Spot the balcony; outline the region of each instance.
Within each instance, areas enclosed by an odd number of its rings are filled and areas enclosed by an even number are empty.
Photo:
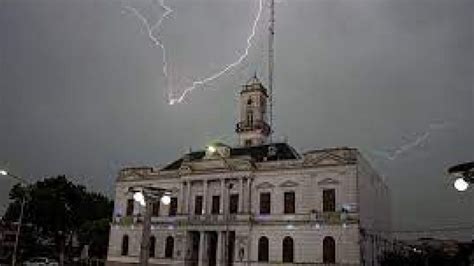
[[[116,225],[127,226],[135,225],[144,223],[143,222],[143,216],[139,215],[134,215],[136,216],[123,216],[125,217],[118,216],[114,217],[112,223]],[[151,221],[153,224],[158,223],[166,224],[173,223],[182,223],[183,221],[187,221],[188,217],[187,215],[179,214],[178,214],[174,216],[157,216],[159,217],[153,216],[151,217]]]
[[[196,215],[178,214],[175,216],[166,216],[152,217],[152,224],[176,224],[199,225],[217,225],[236,224],[255,223],[259,224],[272,223],[289,223],[287,222],[301,223],[341,224],[344,223],[350,224],[357,223],[359,218],[357,213],[344,213],[339,211],[337,212],[316,212],[306,213],[284,214],[255,214],[241,213],[225,215],[221,214],[210,214]],[[143,223],[143,216],[126,216],[124,217],[114,217],[113,224],[123,226],[129,226]]]
[[[354,223],[358,222],[358,213],[327,212],[312,212],[310,213],[281,214],[258,214],[254,215],[253,220],[257,223],[267,223],[290,222],[315,222],[323,224],[333,224],[350,223]]]
[[[240,213],[236,214],[231,214],[227,215],[219,214],[214,214],[194,215],[190,215],[188,218],[188,224],[197,225],[222,225],[227,224],[242,223],[249,222],[251,221],[250,217],[252,217],[248,214]]]
[[[236,130],[235,128],[236,133],[246,132],[251,131],[260,130],[263,134],[267,135],[270,134],[271,129],[269,125],[264,121],[260,120],[253,121],[253,123],[250,123],[246,121],[242,121],[236,124]]]

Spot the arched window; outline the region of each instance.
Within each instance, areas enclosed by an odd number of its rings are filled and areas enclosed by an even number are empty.
[[[293,239],[290,237],[288,236],[283,239],[283,246],[282,244],[283,252],[283,262],[286,263],[292,263],[294,260],[294,246]]]
[[[174,247],[174,238],[172,236],[168,236],[166,239],[165,250],[165,257],[167,258],[171,258],[173,257]]]
[[[123,256],[127,256],[129,251],[129,239],[128,235],[124,235],[122,239],[121,255]]]
[[[156,238],[153,236],[150,237],[149,248],[149,256],[151,257],[155,257],[155,252],[156,242]]]
[[[260,238],[258,242],[258,261],[261,262],[268,262],[269,258],[269,241],[267,237],[264,236]]]
[[[334,238],[328,236],[323,239],[323,263],[335,263],[336,257],[335,259],[336,251],[335,242]]]

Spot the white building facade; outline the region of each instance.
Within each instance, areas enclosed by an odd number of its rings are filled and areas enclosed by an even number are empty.
[[[241,120],[235,128],[240,140],[238,148],[215,143],[212,149],[188,153],[176,161],[162,168],[145,167],[122,169],[117,180],[114,216],[110,234],[108,257],[108,265],[135,265],[139,259],[144,208],[133,200],[128,188],[135,186],[147,186],[163,188],[171,192],[171,204],[154,203],[153,210],[150,244],[150,265],[301,265],[378,265],[378,257],[386,247],[390,224],[389,189],[356,149],[338,148],[310,151],[300,155],[287,143],[268,143],[267,139],[271,130],[265,118],[267,99],[266,90],[255,77],[240,93]]]

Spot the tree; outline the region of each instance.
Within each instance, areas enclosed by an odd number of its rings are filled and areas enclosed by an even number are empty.
[[[8,207],[5,216],[5,221],[16,222],[19,215],[19,205],[25,196],[26,202],[23,223],[30,233],[22,235],[21,248],[23,257],[38,255],[38,253],[57,254],[61,265],[64,265],[65,256],[73,253],[73,244],[78,237],[81,245],[88,244],[96,245],[106,243],[108,236],[108,228],[113,208],[113,202],[99,193],[87,192],[84,186],[75,184],[67,180],[65,176],[44,179],[26,187],[15,185],[10,192],[10,197],[12,201]],[[102,257],[106,255],[106,251],[97,248],[96,256]],[[90,235],[94,232],[93,241],[79,236]],[[38,251],[37,247],[46,247]]]

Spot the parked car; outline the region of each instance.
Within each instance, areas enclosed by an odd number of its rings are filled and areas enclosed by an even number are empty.
[[[23,263],[25,264],[22,265],[27,266],[58,266],[58,262],[52,259],[51,259],[44,257],[35,257],[37,258],[33,258]]]

